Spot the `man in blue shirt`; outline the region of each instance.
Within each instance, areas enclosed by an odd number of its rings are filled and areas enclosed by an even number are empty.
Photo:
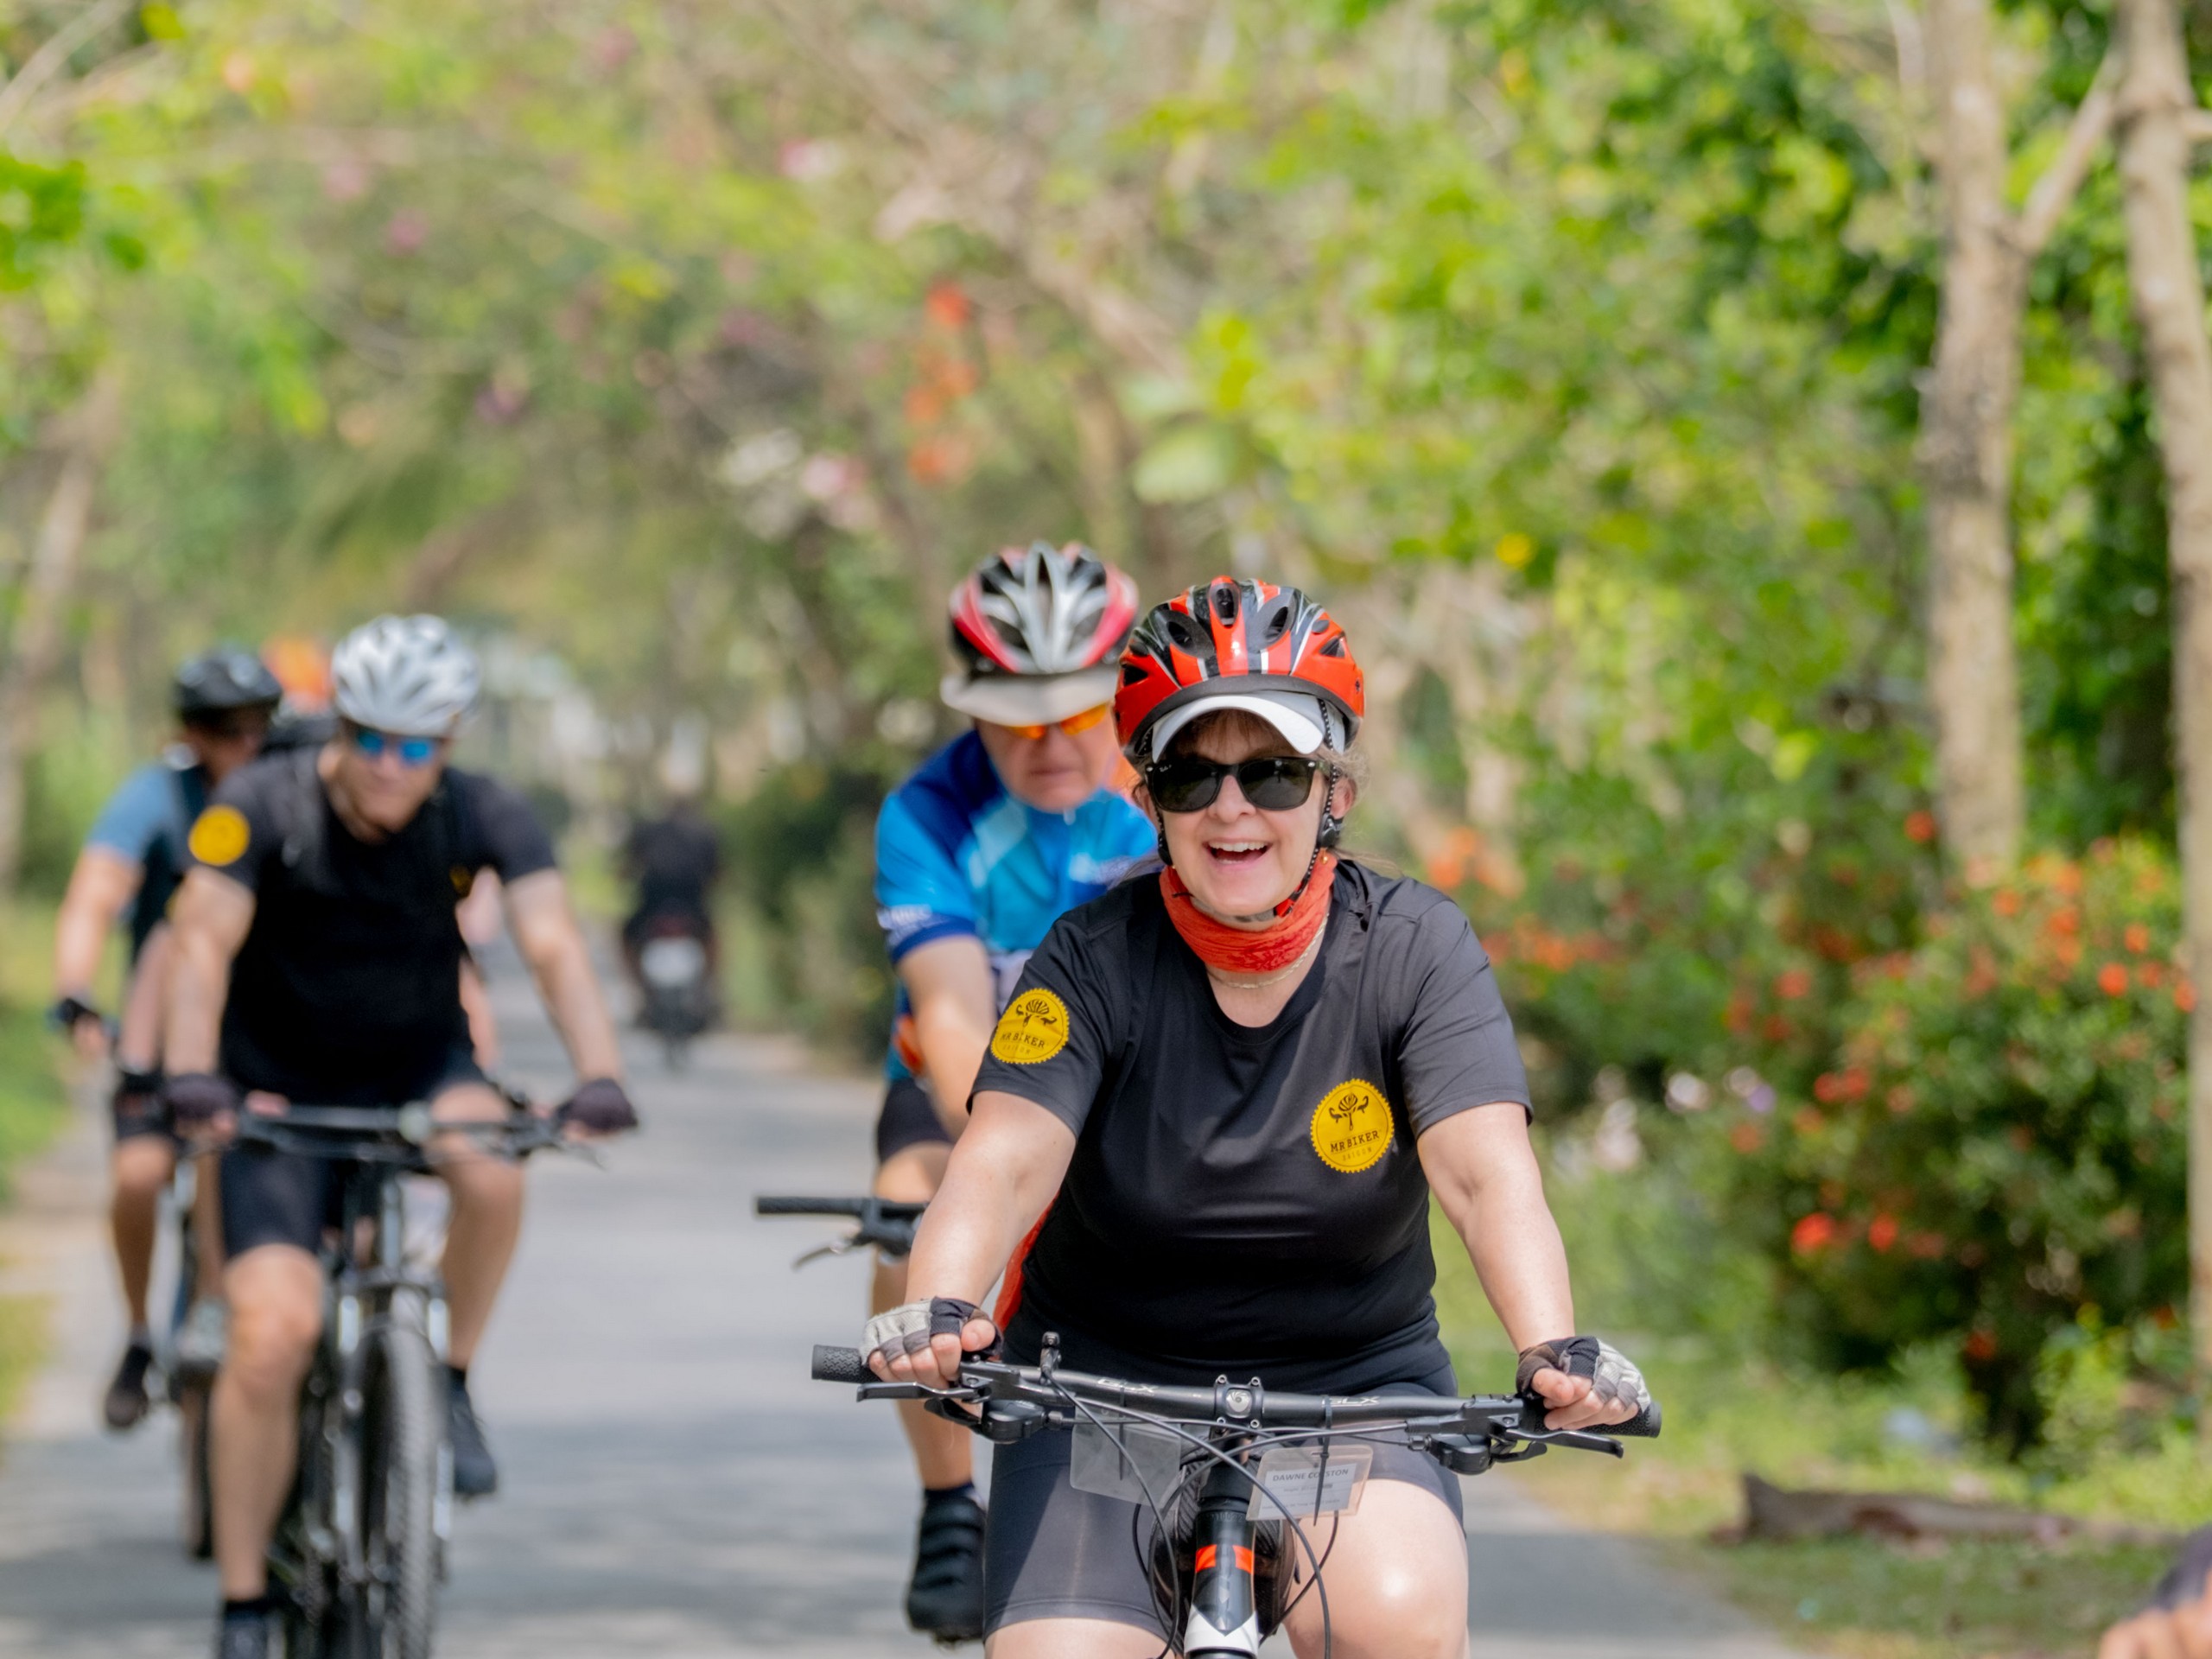
[[[974,721],[973,728],[933,756],[883,804],[876,839],[878,913],[900,984],[884,1108],[876,1129],[879,1197],[921,1203],[934,1196],[1001,1007],[1028,957],[1061,913],[1100,894],[1154,847],[1151,825],[1113,785],[1122,763],[1109,714],[1119,653],[1138,613],[1135,583],[1077,543],[1057,549],[1041,542],[985,560],[950,596],[952,640],[961,664],[940,686],[943,701]],[[947,1640],[981,1638],[983,1612],[981,1557],[983,1512],[974,1489],[969,1433],[911,1405],[901,1408],[925,1494],[906,1611],[913,1628]],[[904,1261],[878,1264],[870,1312],[881,1313],[905,1301]]]
[[[134,772],[107,802],[86,838],[56,920],[54,1022],[68,1032],[80,1056],[94,1064],[109,1058],[107,1025],[92,996],[109,935],[127,913],[130,973],[114,1052],[118,1075],[112,1102],[115,1134],[111,1224],[130,1325],[128,1344],[104,1402],[105,1421],[117,1431],[134,1427],[149,1408],[145,1379],[153,1357],[147,1300],[160,1194],[173,1176],[179,1146],[158,1106],[159,1024],[166,951],[164,918],[187,866],[187,836],[216,784],[260,753],[283,690],[259,658],[241,648],[225,646],[181,664],[172,684],[172,703],[181,727],[178,741],[162,758]],[[211,1225],[200,1233],[203,1297],[193,1324],[205,1359],[220,1351],[220,1309],[211,1294],[221,1265]]]

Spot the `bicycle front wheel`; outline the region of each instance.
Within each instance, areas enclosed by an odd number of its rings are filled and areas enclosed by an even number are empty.
[[[424,1332],[403,1323],[387,1325],[372,1339],[363,1375],[361,1536],[367,1580],[363,1588],[354,1659],[430,1659],[435,1624],[439,1553],[435,1528],[444,1427],[443,1380],[432,1346]]]

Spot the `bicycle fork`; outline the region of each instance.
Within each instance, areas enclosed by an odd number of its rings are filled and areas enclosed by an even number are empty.
[[[1253,1526],[1249,1517],[1250,1481],[1241,1470],[1216,1462],[1201,1488],[1196,1522],[1192,1604],[1180,1649],[1185,1659],[1251,1659],[1259,1653],[1262,1637],[1255,1590]]]

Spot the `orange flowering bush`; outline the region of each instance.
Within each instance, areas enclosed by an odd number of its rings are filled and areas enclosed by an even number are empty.
[[[1787,1195],[1778,1222],[1794,1324],[1816,1332],[1835,1362],[1874,1363],[1930,1338],[1955,1342],[1993,1437],[2017,1450],[2032,1443],[2040,1427],[2034,1375],[2047,1343],[2084,1315],[2124,1324],[2183,1300],[2186,1290],[2183,1028],[2196,992],[2177,968],[2180,894],[2171,863],[2145,845],[2100,843],[2084,861],[2039,858],[2007,885],[1965,894],[1926,921],[1917,949],[1859,963],[1834,1062],[1813,1080],[1808,1103],[1774,1114],[1774,1131],[1739,1167],[1740,1197]]]

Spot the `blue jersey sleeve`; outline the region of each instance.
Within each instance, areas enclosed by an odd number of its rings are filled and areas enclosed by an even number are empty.
[[[955,854],[928,831],[906,802],[895,793],[884,803],[877,822],[875,892],[879,918],[893,963],[920,945],[942,938],[979,935],[972,887],[955,862]]]
[[[179,813],[176,780],[169,767],[157,763],[139,768],[124,781],[105,804],[86,837],[86,846],[101,848],[143,867],[156,843],[173,835]]]

